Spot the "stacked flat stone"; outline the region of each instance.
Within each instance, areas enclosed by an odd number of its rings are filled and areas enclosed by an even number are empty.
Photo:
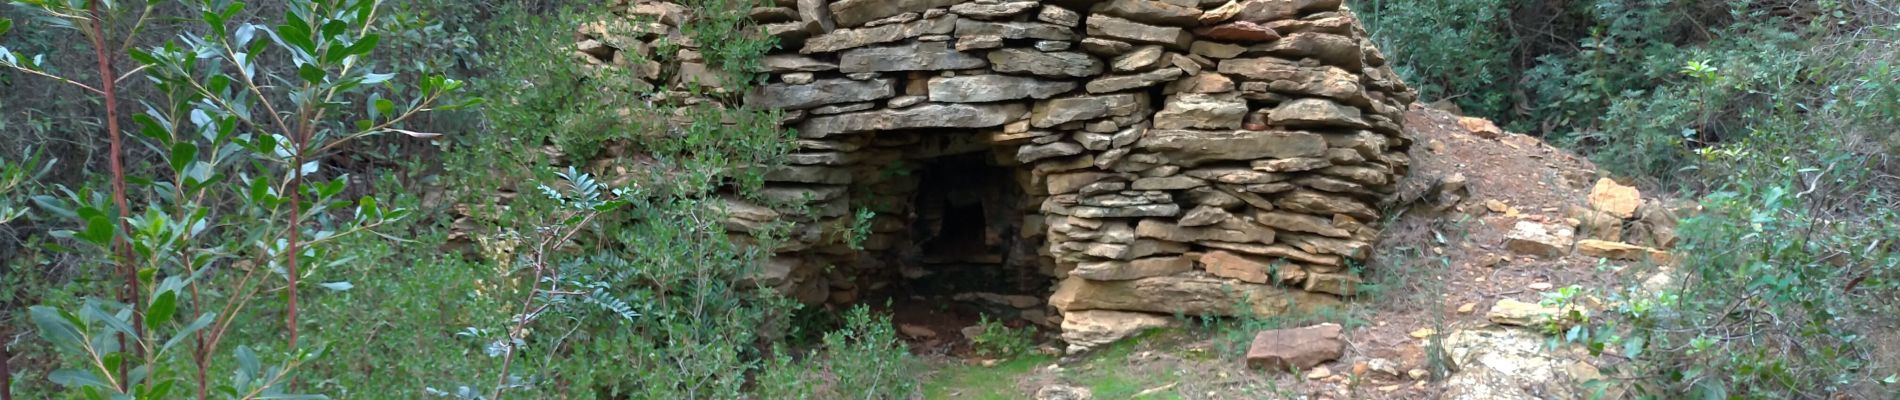
[[[1058,282],[1048,304],[1063,315],[1099,310],[1198,315],[1277,314],[1292,308],[1332,304],[1352,294],[1360,281],[1351,268],[1368,258],[1380,216],[1378,209],[1409,168],[1401,114],[1416,97],[1396,76],[1342,0],[780,0],[752,14],[782,46],[763,61],[767,82],[743,96],[750,107],[782,109],[800,143],[788,166],[769,171],[766,196],[778,205],[757,205],[733,200],[733,231],[744,234],[775,220],[799,225],[780,246],[763,280],[806,302],[849,302],[876,283],[884,256],[905,240],[916,179],[888,173],[895,162],[984,149],[1019,171],[1023,231],[1013,239],[1033,243],[1036,254],[1008,255],[1009,261]],[[851,250],[841,229],[858,207],[879,212],[864,252]],[[674,9],[667,3],[636,2],[631,9]]]

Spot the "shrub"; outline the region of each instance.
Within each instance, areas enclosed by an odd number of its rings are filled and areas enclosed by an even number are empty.
[[[991,319],[986,315],[982,315],[977,326],[981,331],[977,336],[970,338],[973,349],[976,354],[983,357],[1004,358],[1011,358],[1023,355],[1034,349],[1034,330],[1029,328],[1010,328],[1001,321]]]
[[[897,337],[889,317],[872,315],[867,307],[858,306],[845,313],[845,325],[838,330],[826,333],[822,340],[822,347],[805,354],[801,360],[782,353],[769,360],[758,376],[757,399],[913,399],[920,388],[915,378],[921,367]]]
[[[101,265],[116,264],[111,278],[123,283],[115,299],[89,296],[75,302],[32,307],[30,314],[39,334],[76,367],[48,374],[52,381],[88,398],[178,396],[252,398],[278,396],[297,389],[289,374],[323,352],[324,346],[299,344],[298,300],[302,279],[316,270],[350,261],[333,255],[335,240],[405,218],[408,211],[381,207],[373,196],[350,202],[342,197],[349,178],[324,169],[323,157],[333,148],[362,137],[397,133],[417,137],[438,136],[404,129],[403,120],[433,109],[455,107],[436,103],[462,83],[441,77],[424,78],[416,88],[389,84],[391,76],[357,64],[377,47],[373,1],[330,0],[290,4],[281,24],[271,27],[238,20],[244,2],[196,2],[204,35],[187,35],[148,49],[121,49],[112,37],[137,36],[137,28],[105,34],[117,24],[100,18],[126,14],[117,4],[31,3],[45,18],[84,33],[100,62],[97,81],[90,85],[48,73],[35,58],[25,60],[0,47],[0,65],[85,89],[103,99],[112,178],[109,193],[61,188],[62,196],[34,196],[34,202],[49,215],[69,221],[73,229],[51,233],[83,247],[64,250]],[[129,119],[137,123],[136,140],[163,156],[147,167],[125,168],[115,53],[123,50],[141,66],[137,69],[161,96]],[[283,279],[284,347],[237,346],[226,360],[221,349],[235,325],[254,325],[252,302],[276,277]],[[297,65],[294,74],[277,75],[256,65],[279,56]],[[333,120],[338,111],[368,109],[353,125]],[[335,291],[348,291],[350,282],[322,282],[315,286]],[[146,3],[139,19],[147,18],[156,3]],[[209,376],[231,377],[227,383],[211,383]],[[412,97],[400,105],[386,97]],[[151,177],[127,172],[154,171]]]

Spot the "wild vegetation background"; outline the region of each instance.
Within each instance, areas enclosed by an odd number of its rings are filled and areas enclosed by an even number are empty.
[[[575,24],[606,15],[602,2],[547,0],[323,0],[304,8],[374,12],[330,14],[354,34],[333,36],[342,49],[375,34],[374,46],[329,62],[302,63],[294,49],[259,49],[249,64],[214,54],[228,75],[248,64],[268,94],[180,90],[192,67],[168,76],[163,48],[206,49],[200,38],[235,37],[240,29],[281,34],[313,19],[290,2],[213,0],[121,2],[15,2],[0,8],[0,144],[0,373],[0,392],[21,398],[86,397],[80,386],[104,393],[175,382],[177,393],[317,393],[348,399],[397,392],[453,397],[684,398],[904,398],[915,392],[914,363],[879,316],[865,311],[809,310],[740,283],[757,256],[727,240],[707,199],[714,189],[756,186],[749,166],[773,162],[790,142],[769,110],[675,104],[566,60]],[[1900,6],[1883,0],[1359,0],[1352,4],[1409,82],[1431,99],[1568,146],[1649,188],[1701,199],[1708,209],[1684,224],[1682,285],[1657,297],[1611,288],[1593,294],[1624,301],[1611,313],[1559,335],[1624,356],[1627,383],[1656,398],[1817,398],[1894,379],[1870,374],[1868,333],[1891,329],[1900,280],[1893,152],[1900,143]],[[299,64],[316,65],[323,77],[391,73],[380,83],[342,90],[310,124],[349,133],[357,120],[383,121],[437,93],[437,104],[351,142],[284,153],[256,144],[227,151],[212,126],[257,137],[297,131],[245,125],[224,104],[295,100],[293,83],[307,81]],[[747,70],[773,43],[745,33],[750,0],[688,0],[700,17],[687,28],[709,60],[730,70]],[[45,75],[99,88],[96,45],[102,42],[121,79],[117,95],[129,216],[145,216],[140,231],[115,233],[107,104],[101,94]],[[187,341],[189,350],[159,355],[106,338],[198,334],[199,311],[165,311],[163,320],[144,325],[166,288],[178,310],[236,310],[212,317],[230,346]],[[293,228],[316,236],[352,226],[371,228],[323,242],[294,275],[277,240]],[[306,175],[320,189],[259,194],[244,182]],[[625,114],[690,117],[682,126],[630,123]],[[194,160],[224,168],[226,179],[190,181]],[[60,320],[102,340],[62,343]],[[635,153],[610,165],[574,165],[573,160]],[[115,237],[171,252],[122,252]],[[321,206],[312,211],[280,204],[288,192]],[[135,120],[149,111],[191,123],[159,124]],[[627,175],[603,182],[593,177],[616,166]],[[143,294],[128,297],[126,264]],[[188,232],[185,242],[146,232]],[[139,385],[125,384],[133,369],[144,366]]]

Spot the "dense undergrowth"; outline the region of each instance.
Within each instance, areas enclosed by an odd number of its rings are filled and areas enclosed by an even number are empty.
[[[338,397],[563,398],[902,398],[918,392],[912,361],[881,317],[859,310],[836,318],[793,318],[799,307],[745,282],[760,255],[725,236],[715,191],[747,194],[760,183],[754,166],[772,163],[792,145],[771,111],[672,103],[623,76],[565,61],[575,22],[604,17],[597,3],[544,0],[319,1],[323,13],[275,2],[201,1],[117,2],[102,12],[61,2],[23,2],[0,9],[0,136],[0,365],[0,392],[21,398],[77,397],[120,390],[242,398],[248,393],[319,393]],[[1685,220],[1671,285],[1556,294],[1610,299],[1608,313],[1558,331],[1560,338],[1594,347],[1614,361],[1603,386],[1655,398],[1879,398],[1895,389],[1895,298],[1900,295],[1895,166],[1888,157],[1900,144],[1900,6],[1877,0],[1776,1],[1616,0],[1361,0],[1353,4],[1400,72],[1426,95],[1584,151],[1617,175],[1701,200],[1705,208]],[[773,44],[746,33],[751,0],[691,0],[699,17],[686,28],[709,63],[744,71]],[[101,92],[94,48],[104,49],[121,79],[114,120]],[[314,111],[285,122],[263,121],[247,106],[269,101]],[[300,58],[301,40],[282,41],[285,33],[307,33],[340,56]],[[115,204],[109,169],[115,157],[124,161],[126,205]],[[726,99],[750,81],[738,78],[722,93],[694,87],[695,94]],[[109,120],[123,125],[123,148],[108,146]],[[1022,350],[1019,338],[998,336],[999,352]],[[240,73],[271,84],[246,94]],[[260,47],[221,46],[207,38],[247,41]]]
[[[1600,291],[1573,289],[1551,294],[1556,303],[1600,295],[1614,306],[1593,320],[1556,330],[1561,339],[1586,344],[1615,360],[1609,379],[1596,387],[1652,398],[1884,398],[1897,387],[1893,298],[1900,294],[1900,260],[1894,255],[1897,181],[1891,155],[1900,141],[1893,128],[1900,117],[1900,8],[1891,2],[1860,0],[1784,2],[1776,1],[1610,0],[1570,1],[1467,0],[1373,1],[1359,2],[1370,28],[1405,76],[1430,98],[1446,99],[1471,114],[1493,118],[1585,152],[1614,174],[1702,201],[1703,211],[1686,215],[1671,281]]]
[[[98,10],[39,3],[8,8],[4,17],[19,27],[8,38],[4,128],[10,138],[0,188],[5,257],[0,332],[12,380],[0,392],[32,399],[93,396],[255,398],[308,392],[338,397],[553,398],[908,398],[915,363],[896,341],[887,318],[860,310],[847,314],[843,326],[794,324],[798,305],[748,284],[761,247],[736,243],[725,234],[719,192],[750,196],[761,181],[757,166],[776,162],[792,142],[773,111],[683,101],[687,96],[729,101],[751,81],[740,76],[720,91],[707,87],[657,88],[637,83],[624,71],[590,69],[568,58],[576,22],[613,17],[599,4],[550,1],[431,2],[321,1],[313,9],[215,0],[102,5]],[[682,27],[708,63],[728,71],[750,71],[772,44],[745,22],[753,0],[694,0],[695,18]],[[103,145],[104,94],[76,85],[99,81],[86,62],[96,54],[71,52],[56,44],[81,37],[107,37],[101,50],[121,72],[135,67],[117,101],[177,109],[179,124],[165,111],[119,151]],[[138,252],[114,253],[116,211],[100,202],[114,192],[107,176],[74,172],[108,164],[115,157],[125,160],[130,215],[184,211],[193,218],[130,219],[183,234],[137,235]],[[223,85],[253,79],[265,82],[356,83],[322,104],[298,90],[227,91]],[[297,113],[284,127],[250,121],[271,97],[323,112]],[[165,46],[181,46],[231,69],[163,68]],[[318,189],[300,196],[262,178],[307,176]],[[115,264],[137,264],[141,295],[127,296]],[[65,90],[76,101],[41,101],[21,93]],[[191,160],[233,170],[205,180]],[[656,62],[684,54],[677,43],[660,43]],[[307,209],[287,210],[288,198],[299,198]],[[396,95],[419,94],[431,101],[411,102]],[[209,244],[185,247],[176,235]],[[823,338],[812,342],[782,342],[787,337]],[[120,346],[119,333],[142,339]],[[332,146],[325,138],[356,139]],[[288,175],[284,165],[307,165]]]

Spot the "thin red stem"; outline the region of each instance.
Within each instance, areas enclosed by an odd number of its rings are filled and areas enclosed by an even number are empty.
[[[103,15],[99,10],[99,2],[92,2],[88,8],[92,16],[89,26],[100,79],[100,90],[103,96],[109,145],[109,166],[112,177],[113,201],[119,212],[118,221],[123,234],[114,238],[114,246],[120,256],[119,268],[125,279],[126,284],[121,299],[133,307],[132,322],[136,334],[142,336],[144,328],[140,294],[140,286],[134,261],[135,255],[126,239],[134,231],[127,219],[131,214],[127,199],[126,181],[123,164],[123,146],[119,121],[116,85],[117,77],[113,69],[110,55],[111,51],[104,42]],[[125,334],[117,334],[121,349],[130,349]],[[127,375],[130,363],[121,364],[121,376]],[[121,380],[121,390],[129,391],[129,380]],[[133,351],[142,358],[145,350],[139,347]]]

